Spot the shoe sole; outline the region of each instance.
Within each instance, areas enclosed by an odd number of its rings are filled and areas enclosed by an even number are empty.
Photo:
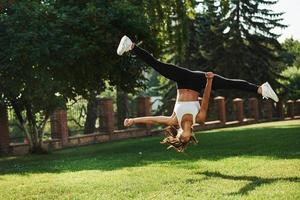
[[[268,88],[268,89],[271,93],[272,99],[276,102],[278,102],[278,97],[268,82],[266,83],[268,84],[266,84]]]
[[[125,51],[125,48],[123,48],[124,44],[125,40],[126,42],[127,37],[125,36],[123,36],[121,40],[117,49],[117,54],[121,56],[121,54],[122,56]]]

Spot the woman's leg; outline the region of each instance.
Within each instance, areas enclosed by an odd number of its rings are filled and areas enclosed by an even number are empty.
[[[175,65],[164,63],[159,61],[155,58],[148,52],[140,47],[136,45],[135,44],[132,50],[136,56],[142,60],[157,71],[158,72],[165,77],[176,82],[182,82],[189,81],[194,78],[198,78],[197,74],[185,68],[180,67]]]
[[[257,85],[244,80],[238,79],[231,79],[225,78],[219,75],[215,75],[213,80],[212,87],[214,90],[219,89],[236,89],[260,94],[265,98],[267,99],[270,98],[277,102],[279,101],[279,99],[277,95],[268,82],[266,82],[263,84],[259,86]]]
[[[204,72],[198,71],[191,71],[185,68],[169,64],[163,63],[154,58],[150,53],[132,43],[132,42],[127,36],[123,36],[121,40],[117,50],[117,54],[120,55],[131,50],[141,59],[157,71],[162,75],[171,80],[177,82],[178,88],[192,89],[196,91],[199,91],[204,88],[206,80]],[[219,89],[236,89],[262,94],[263,97],[270,98],[277,102],[278,98],[276,94],[271,87],[267,82],[259,86],[240,79],[229,79],[216,74],[214,77],[212,87],[214,90]]]
[[[123,36],[121,40],[117,49],[117,54],[120,55],[124,55],[122,54],[129,51],[133,51],[135,55],[157,71],[159,73],[165,77],[176,82],[178,87],[178,88],[191,89],[198,91],[201,91],[202,88],[204,88],[206,79],[205,78],[204,72],[197,71],[192,71],[185,68],[170,64],[164,63],[159,61],[155,58],[148,52],[140,47],[134,44],[127,36]],[[204,78],[201,77],[204,76]]]
[[[260,86],[254,84],[244,80],[238,79],[231,79],[223,77],[219,75],[215,74],[212,85],[213,90],[222,89],[236,89],[249,92],[258,93],[259,92],[259,88]]]
[[[174,114],[171,116],[148,116],[144,117],[130,118],[126,118],[124,121],[124,126],[127,127],[131,126],[135,124],[156,124],[173,125],[177,125],[177,121]]]

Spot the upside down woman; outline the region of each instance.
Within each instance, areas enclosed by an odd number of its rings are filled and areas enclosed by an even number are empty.
[[[167,130],[168,136],[161,142],[170,145],[169,148],[173,148],[182,153],[190,141],[196,143],[198,142],[193,135],[192,128],[195,123],[204,124],[206,116],[211,89],[215,90],[220,89],[236,89],[260,94],[265,98],[270,98],[277,102],[278,102],[278,97],[271,87],[267,82],[259,86],[244,80],[226,78],[211,72],[193,71],[174,65],[161,62],[156,59],[149,53],[131,41],[127,36],[123,36],[119,44],[117,51],[118,56],[126,52],[131,51],[140,59],[150,66],[163,76],[176,82],[177,86],[177,97],[173,113],[171,116],[150,116],[134,118],[128,118],[124,120],[124,126],[128,127],[137,124],[163,124],[169,126]],[[198,99],[200,92],[204,89],[202,101],[200,106]],[[172,127],[175,126],[179,126],[178,130]]]

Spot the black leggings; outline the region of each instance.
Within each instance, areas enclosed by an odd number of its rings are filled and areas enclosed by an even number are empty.
[[[199,92],[199,93],[205,88],[207,79],[206,80],[205,72],[201,71],[194,71],[174,65],[161,62],[156,59],[149,53],[145,50],[135,45],[133,49],[134,54],[138,56],[142,60],[153,68],[162,75],[167,78],[176,82],[178,89],[190,89]],[[216,74],[215,74],[213,79],[212,86],[212,90],[223,89],[235,89],[252,92],[257,93],[258,86],[254,84],[248,82],[244,80],[236,79],[229,79]]]

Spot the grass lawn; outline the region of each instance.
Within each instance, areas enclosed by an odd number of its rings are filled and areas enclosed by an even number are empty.
[[[196,135],[200,143],[196,146],[191,145],[184,154],[177,153],[173,150],[167,150],[159,142],[162,137],[152,137],[100,144],[91,145],[83,147],[67,149],[53,152],[47,155],[31,155],[19,157],[0,157],[0,199],[56,199],[152,199],[238,199],[300,199],[300,119],[291,121],[277,122],[200,132]]]

